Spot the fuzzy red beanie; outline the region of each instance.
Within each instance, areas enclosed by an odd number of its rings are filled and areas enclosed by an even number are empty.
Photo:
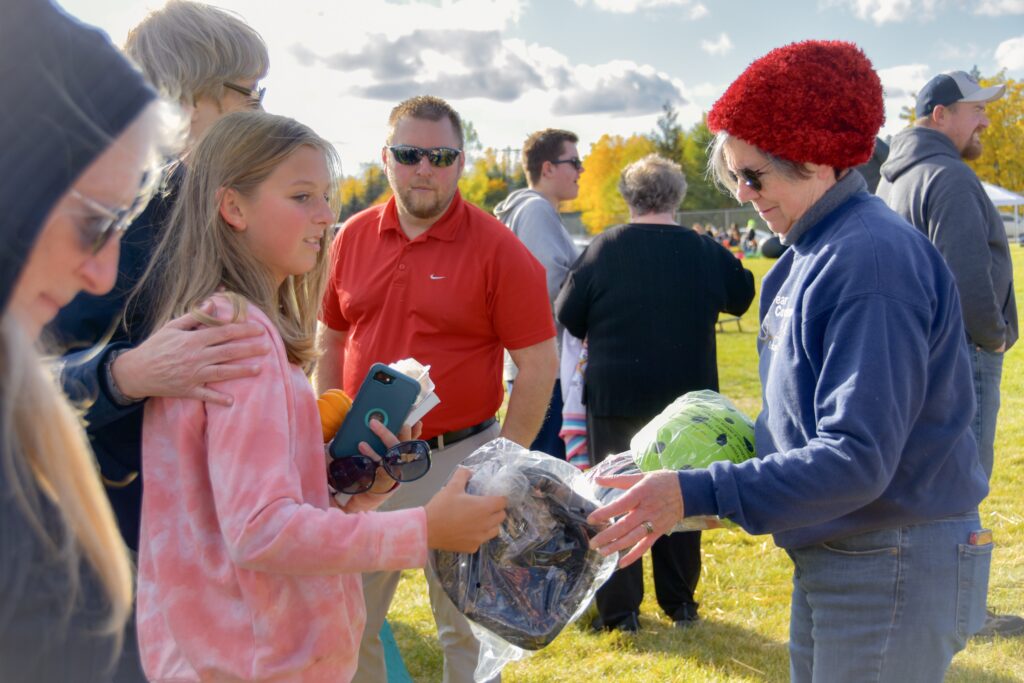
[[[706,122],[713,133],[724,131],[772,155],[797,163],[811,162],[843,169],[860,165],[871,157],[876,136],[885,119],[881,82],[868,59],[856,45],[847,42],[810,40],[777,48],[754,62],[733,82],[711,109]]]

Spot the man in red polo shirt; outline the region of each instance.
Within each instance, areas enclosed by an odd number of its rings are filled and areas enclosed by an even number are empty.
[[[464,166],[462,123],[457,113],[442,99],[422,95],[402,102],[390,113],[390,136],[381,156],[394,197],[385,204],[368,209],[348,219],[332,245],[330,279],[321,312],[320,347],[323,352],[314,377],[318,391],[339,387],[354,396],[372,363],[411,357],[428,366],[440,404],[424,417],[423,435],[434,448],[432,469],[425,478],[402,486],[379,509],[386,510],[423,506],[465,457],[498,434],[521,444],[530,444],[540,428],[557,372],[553,319],[548,301],[544,268],[500,221],[462,199],[456,187]],[[472,681],[480,647],[468,625],[427,569],[427,581],[439,637],[445,653],[445,681]],[[363,575],[367,618],[355,681],[373,683],[388,680],[379,633],[399,579],[398,571]],[[501,430],[493,418],[503,399],[502,352],[507,347],[520,370]]]

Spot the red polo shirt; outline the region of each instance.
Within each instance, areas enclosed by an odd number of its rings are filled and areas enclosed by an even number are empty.
[[[373,362],[389,363],[408,356],[431,366],[430,374],[442,403],[424,417],[423,438],[472,426],[494,415],[502,402],[502,350],[524,348],[554,337],[555,332],[543,268],[512,232],[492,216],[464,201],[457,192],[447,212],[423,234],[410,241],[401,229],[394,200],[365,210],[347,220],[332,244],[330,277],[319,319],[334,331],[349,331],[343,371],[345,392],[354,395]]]

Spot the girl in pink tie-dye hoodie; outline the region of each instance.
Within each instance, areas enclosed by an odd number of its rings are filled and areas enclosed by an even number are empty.
[[[327,485],[319,414],[307,373],[315,360],[315,317],[325,279],[329,230],[336,214],[329,200],[337,184],[335,156],[329,144],[296,121],[259,112],[230,114],[216,123],[193,151],[174,214],[141,289],[150,294],[155,325],[191,310],[208,325],[245,317],[264,326],[269,352],[255,360],[254,375],[210,385],[234,399],[230,407],[183,398],[153,398],[146,404],[143,434],[144,493],[139,557],[138,632],[145,672],[154,681],[347,681],[353,676],[365,618],[360,573],[423,566],[429,546],[470,552],[496,533],[504,512],[504,499],[466,495],[464,470],[424,508],[381,513],[372,511],[384,497],[371,492],[353,497],[342,509],[333,503]],[[390,445],[396,438],[381,432]]]

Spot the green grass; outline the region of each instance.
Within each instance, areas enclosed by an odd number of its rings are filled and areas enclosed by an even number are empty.
[[[645,560],[646,596],[642,607],[641,632],[635,639],[616,634],[592,635],[572,624],[549,647],[504,669],[505,682],[605,681],[619,683],[674,681],[682,683],[788,681],[787,649],[791,564],[768,536],[754,537],[739,530],[723,529],[705,533],[703,571],[698,593],[703,621],[686,632],[675,630],[654,602],[649,562]],[[997,438],[996,461],[991,494],[981,507],[983,524],[993,530],[997,544],[990,583],[989,606],[997,612],[1024,614],[1024,343],[1007,355],[1002,386],[1002,403]],[[415,680],[425,682],[441,681],[442,661],[421,572],[405,572],[389,617],[407,665]],[[756,365],[757,302],[743,318],[741,333],[732,326],[718,335],[721,390],[753,417],[760,409],[760,388]],[[973,641],[955,659],[946,681],[962,683],[1005,683],[1024,680],[1024,639],[1020,638]],[[1018,301],[1024,303],[1024,249],[1013,246]],[[758,282],[774,261],[753,258],[746,262]]]

